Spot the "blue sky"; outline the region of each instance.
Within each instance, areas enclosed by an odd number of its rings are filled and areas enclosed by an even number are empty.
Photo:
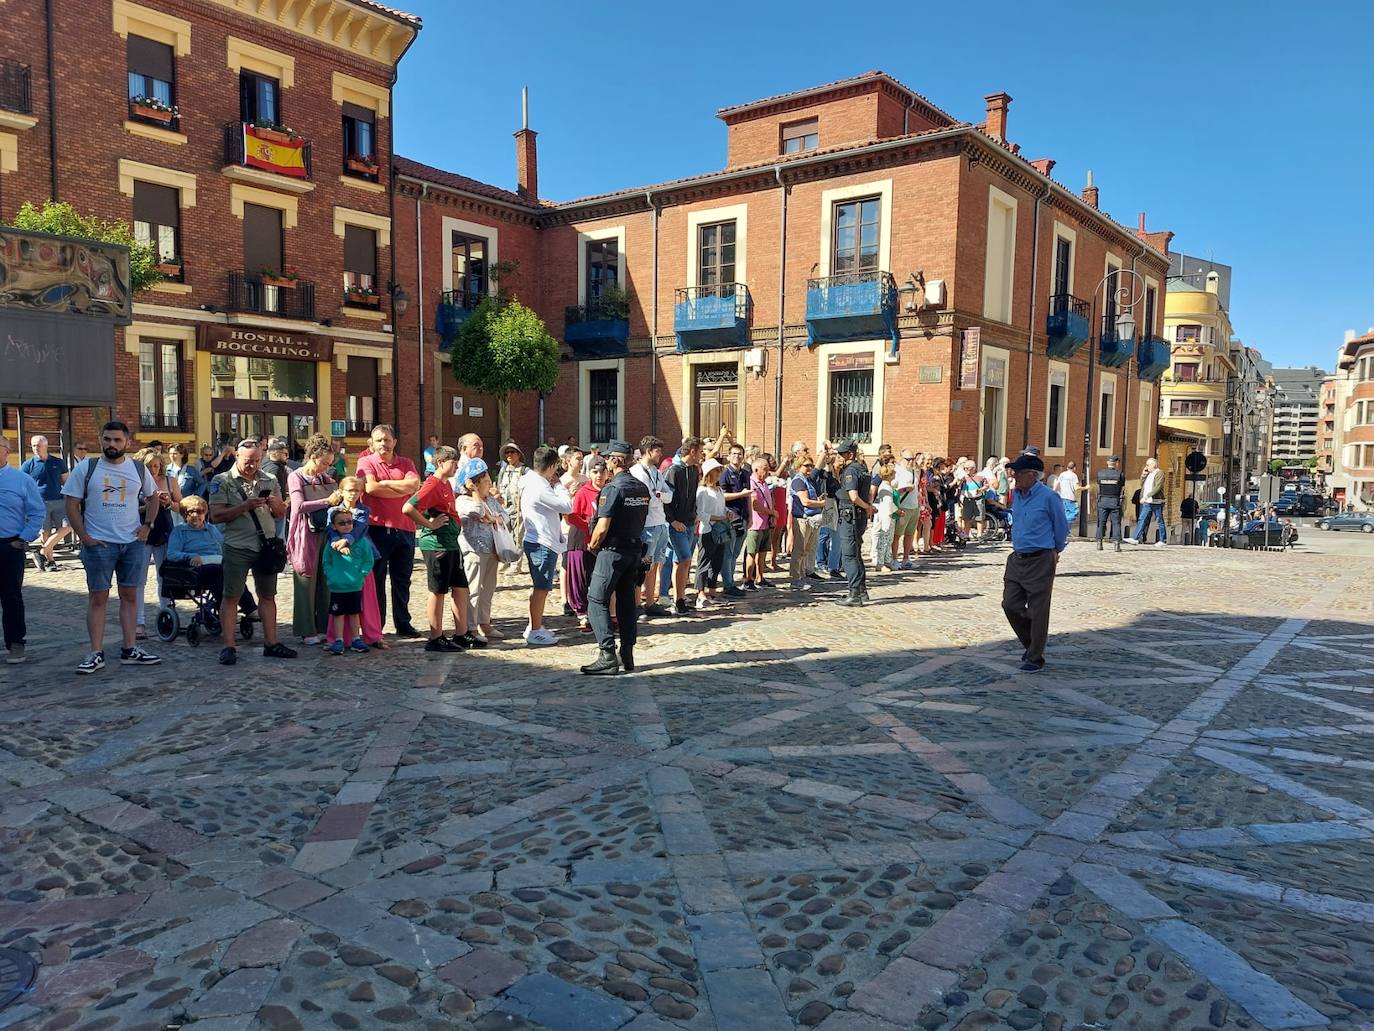
[[[521,86],[531,90],[531,125],[539,132],[540,194],[555,201],[712,170],[725,164],[725,127],[713,116],[717,108],[882,68],[960,119],[981,121],[984,94],[1004,90],[1013,96],[1008,133],[1028,157],[1053,156],[1057,180],[1078,189],[1092,168],[1105,210],[1130,227],[1145,210],[1151,229],[1173,229],[1175,249],[1233,265],[1232,318],[1238,335],[1276,365],[1332,364],[1344,330],[1374,325],[1374,211],[1367,196],[1374,156],[1374,92],[1362,47],[1374,31],[1374,5],[1343,0],[1281,5],[1265,0],[1219,0],[1151,5],[977,2],[960,6],[888,5],[858,9],[807,0],[710,5],[626,4],[612,8],[534,0],[504,10],[445,0],[393,0],[424,18],[426,27],[402,65],[396,108],[398,153],[501,186],[513,187]],[[520,29],[505,14],[521,14]]]

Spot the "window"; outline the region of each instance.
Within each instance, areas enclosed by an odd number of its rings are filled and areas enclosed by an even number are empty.
[[[454,232],[452,240],[452,273],[453,279],[451,287],[462,307],[468,309],[475,307],[479,300],[488,293],[488,268],[486,256],[487,244],[485,239]]]
[[[180,343],[176,341],[145,339],[140,342],[139,363],[140,425],[142,429],[176,430],[181,428],[181,382]]]
[[[1113,446],[1115,415],[1115,379],[1104,379],[1100,386],[1098,429],[1098,451],[1109,451]]]
[[[174,78],[174,51],[173,46],[131,34],[127,38],[128,95],[131,102],[137,101],[155,101],[156,105],[170,110],[175,103]],[[131,117],[164,123],[172,119],[151,118],[131,110]]]
[[[878,271],[880,210],[881,202],[877,197],[862,200],[837,202],[834,206],[831,274],[835,276],[856,273]]]
[[[1014,261],[1016,208],[1013,200],[999,191],[991,190],[989,196],[985,270],[984,317],[1008,324],[1012,319],[1012,294]]]
[[[276,79],[243,70],[240,74],[240,89],[241,121],[262,124],[282,124],[279,98],[279,84]]]
[[[1107,267],[1103,309],[1104,314],[1103,327],[1104,334],[1109,332],[1116,335],[1116,323],[1118,315],[1118,293],[1120,286],[1120,267],[1109,263]]]
[[[1065,428],[1067,413],[1067,369],[1051,367],[1049,377],[1048,416],[1046,438],[1046,449],[1062,451],[1065,445]]]
[[[1176,342],[1181,343],[1200,343],[1202,338],[1202,326],[1197,324],[1181,324],[1176,327]]]
[[[1173,379],[1178,382],[1199,382],[1199,364],[1195,362],[1189,363],[1175,363],[1173,370]]]
[[[1140,397],[1137,414],[1138,421],[1136,439],[1136,455],[1148,455],[1153,449],[1150,444],[1155,439],[1154,427],[1155,411],[1153,397],[1153,389],[1150,383],[1140,383]]]
[[[590,424],[590,443],[605,443],[615,438],[618,431],[618,417],[619,371],[614,368],[589,370],[588,377]]]
[[[735,283],[736,221],[730,221],[700,226],[698,240],[698,285],[704,287]]]
[[[377,235],[374,229],[348,224],[344,228],[344,263],[343,282],[345,303],[373,308],[379,307],[376,285],[376,266]]]
[[[1142,338],[1153,336],[1154,332],[1156,307],[1156,299],[1157,293],[1155,288],[1147,285],[1145,293],[1145,316],[1143,324],[1137,330],[1138,336]]]
[[[179,194],[175,188],[135,180],[133,200],[134,222],[133,227],[135,239],[140,243],[153,245],[159,264],[179,264],[180,253],[179,238]]]
[[[827,435],[837,441],[851,436],[860,443],[871,443],[873,438],[874,394],[874,378],[873,359],[871,354],[831,355],[829,370],[830,403]]]
[[[808,120],[786,124],[781,127],[781,153],[786,154],[793,154],[818,148],[818,119],[813,118]]]
[[[586,245],[586,271],[585,298],[588,305],[601,297],[603,287],[607,285],[618,285],[619,268],[618,241],[613,237],[607,239],[588,241]]]
[[[375,140],[374,111],[345,101],[343,105],[342,122],[343,148],[346,174],[375,179],[377,175],[377,166]]]
[[[1177,399],[1170,399],[1170,416],[1204,417],[1208,415],[1209,406],[1207,400]]]
[[[346,414],[349,433],[369,433],[376,418],[376,400],[378,392],[378,365],[376,359],[349,355],[346,375],[347,391]]]
[[[264,283],[262,279],[280,276],[285,273],[282,219],[282,212],[274,208],[245,203],[243,220],[244,240],[245,296],[233,300],[249,311],[278,314],[284,313],[283,290],[278,286]]]
[[[1068,295],[1072,294],[1071,274],[1072,252],[1072,241],[1063,237],[1056,237],[1054,259],[1052,296]]]

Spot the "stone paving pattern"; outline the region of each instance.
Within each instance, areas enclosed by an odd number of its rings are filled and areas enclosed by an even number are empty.
[[[1374,551],[1275,555],[1143,549],[1115,556],[1075,543],[1061,564],[1047,671],[1023,678],[999,605],[1003,551],[973,549],[870,581],[875,604],[859,612],[834,606],[829,584],[804,598],[771,590],[737,607],[646,625],[634,676],[592,680],[575,672],[594,650],[574,629],[552,650],[503,643],[477,654],[432,657],[408,641],[385,653],[271,663],[246,646],[233,670],[213,665],[214,649],[153,642],[163,666],[75,677],[83,602],[76,569],[29,578],[31,664],[1,668],[0,943],[39,962],[36,987],[0,1013],[0,1028],[234,1031],[341,1028],[686,1031],[1070,1029],[1374,1028]],[[526,585],[511,579],[498,595],[498,626],[517,639]]]

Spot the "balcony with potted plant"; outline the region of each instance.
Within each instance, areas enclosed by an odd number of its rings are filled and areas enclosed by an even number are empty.
[[[234,121],[224,126],[225,153],[222,174],[228,178],[296,193],[305,193],[313,190],[311,144],[289,127],[268,121]]]
[[[301,279],[293,268],[282,271],[266,268],[256,270],[231,270],[229,274],[229,298],[226,307],[229,312],[268,315],[291,319],[315,320],[314,284]]]
[[[176,132],[179,127],[179,109],[175,106],[150,95],[137,95],[129,98],[129,119]]]
[[[371,286],[359,284],[350,284],[345,287],[344,302],[345,306],[377,310],[380,306],[381,295]]]

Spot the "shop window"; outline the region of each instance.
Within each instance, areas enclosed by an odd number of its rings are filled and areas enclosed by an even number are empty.
[[[732,220],[723,222],[699,226],[697,285],[703,287],[731,285],[735,282],[736,222]]]
[[[344,172],[349,175],[374,180],[378,178],[378,164],[376,154],[375,113],[367,108],[345,102],[343,106],[342,121]]]
[[[274,126],[282,124],[280,105],[280,87],[277,79],[247,71],[240,71],[240,94],[241,120],[261,126]]]
[[[175,77],[174,50],[172,46],[132,34],[127,37],[127,78],[130,118],[172,128],[176,120],[175,103]]]
[[[170,278],[180,279],[182,268],[179,234],[180,197],[177,189],[156,184],[135,181],[133,198],[134,236],[138,242],[152,246],[163,274]]]
[[[378,387],[378,368],[376,359],[354,356],[348,357],[346,418],[350,435],[370,432],[376,418]]]
[[[616,368],[592,369],[588,374],[590,443],[603,444],[615,438],[618,432],[619,372]]]
[[[818,149],[818,118],[812,118],[802,121],[795,122],[781,126],[781,154],[793,154]]]
[[[145,430],[182,430],[181,375],[181,344],[177,341],[146,339],[140,342],[139,363],[140,427]]]
[[[834,205],[831,274],[835,276],[857,273],[878,271],[879,232],[881,201],[878,197],[859,200],[838,202]]]
[[[377,309],[380,304],[380,296],[376,287],[377,251],[377,235],[374,229],[349,224],[344,226],[344,264],[343,281],[345,305]]]

